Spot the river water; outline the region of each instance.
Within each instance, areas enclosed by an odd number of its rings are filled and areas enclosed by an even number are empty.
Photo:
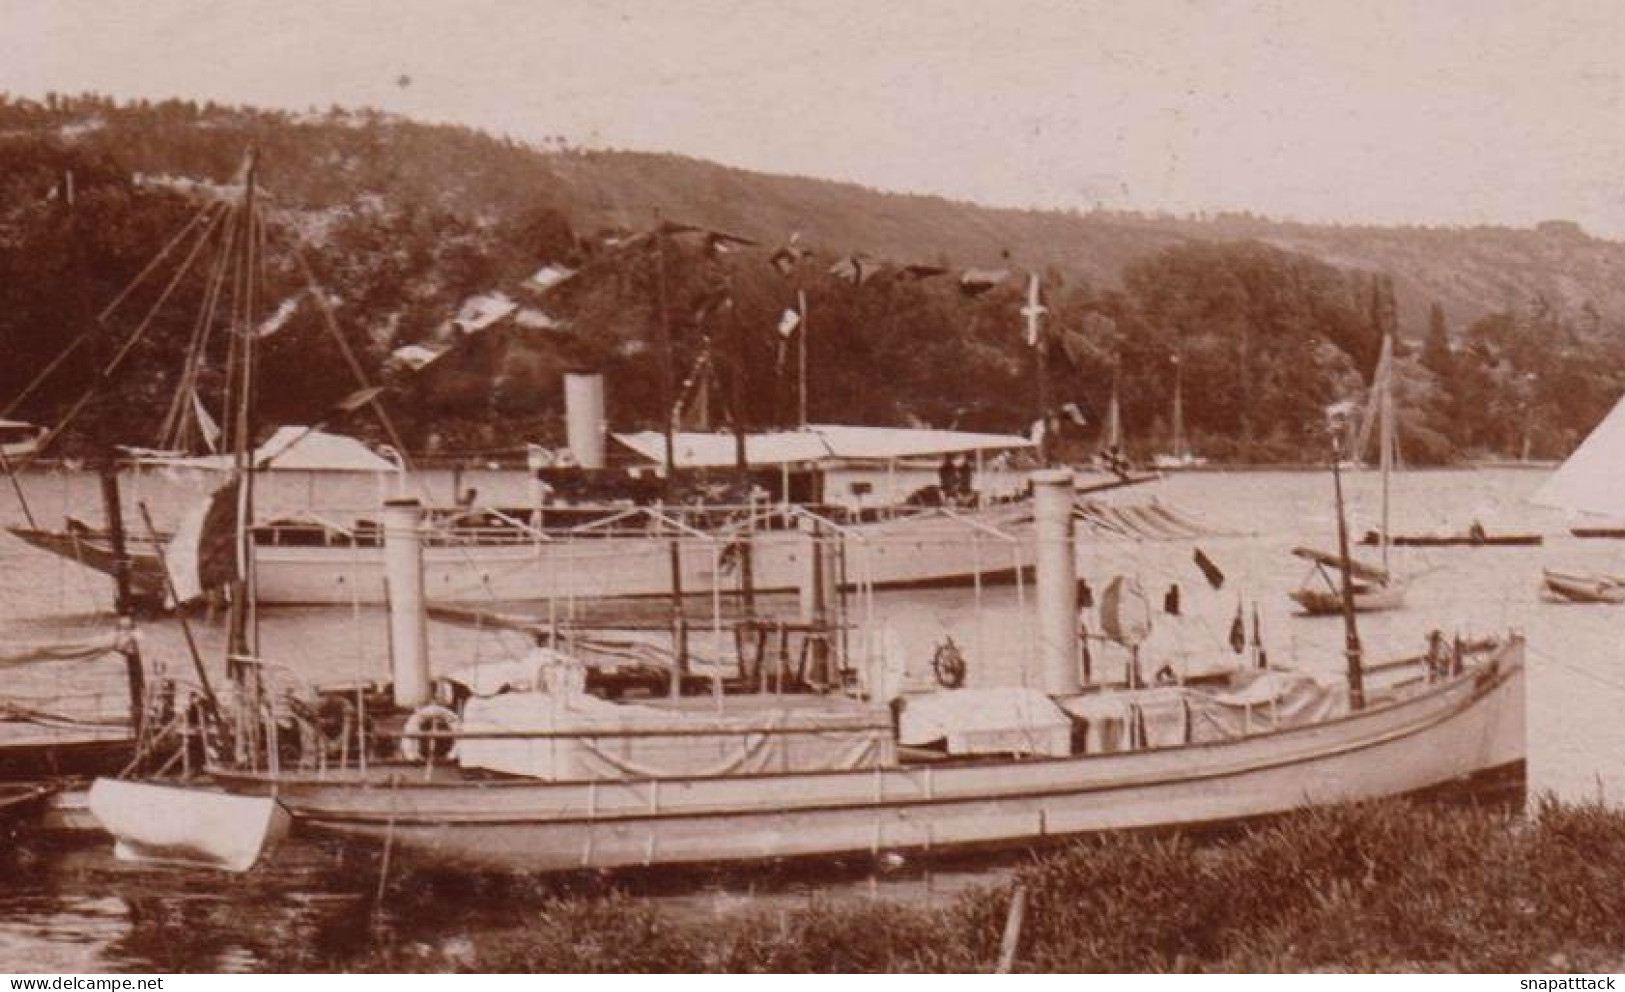
[[[431,903],[378,911],[376,865],[325,851],[288,851],[272,867],[241,879],[196,872],[159,872],[119,865],[99,841],[52,851],[25,849],[0,862],[0,970],[67,971],[249,970],[288,960],[289,948],[303,948],[314,960],[333,961],[381,936],[433,942],[454,939],[471,927],[511,924],[535,893],[481,891],[450,912]],[[1526,502],[1546,474],[1532,469],[1408,472],[1394,479],[1391,514],[1395,531],[1463,530],[1476,518],[1492,532],[1542,532],[1543,548],[1396,549],[1395,569],[1416,574],[1406,610],[1360,618],[1367,659],[1418,653],[1429,630],[1476,635],[1521,629],[1529,642],[1529,783],[1531,791],[1574,799],[1625,795],[1625,609],[1543,603],[1537,591],[1542,565],[1625,572],[1625,541],[1575,540],[1562,515]],[[1169,543],[1087,537],[1084,574],[1097,591],[1115,574],[1134,576],[1158,605],[1170,584],[1181,588],[1181,617],[1157,613],[1147,653],[1161,662],[1198,669],[1237,662],[1225,641],[1238,605],[1250,615],[1256,605],[1270,660],[1334,677],[1343,668],[1340,621],[1298,617],[1285,593],[1305,579],[1308,566],[1288,553],[1293,545],[1334,546],[1330,476],[1303,472],[1201,472],[1182,474],[1110,497],[1128,503],[1156,497],[1204,519],[1225,535]],[[971,684],[1019,684],[1039,678],[1022,660],[1029,657],[1031,590],[1004,586],[879,594],[870,619],[904,649],[914,678],[929,678],[927,660],[940,639],[952,635],[968,657]],[[972,865],[873,876],[867,869],[776,879],[721,877],[651,893],[673,912],[704,915],[821,897],[888,898],[930,902],[996,876],[1003,867]],[[0,641],[34,641],[106,630],[110,593],[105,578],[0,535]],[[385,617],[373,608],[266,610],[261,619],[263,654],[317,681],[387,674]],[[63,471],[29,476],[22,481],[30,509],[48,527],[68,513],[98,520],[95,480]],[[379,497],[373,481],[301,478],[261,492],[266,512],[295,511],[307,505],[368,507]],[[430,647],[437,668],[510,656],[524,649],[514,636],[435,624]],[[524,480],[512,474],[429,475],[427,495],[441,499],[471,484],[491,501],[529,502]],[[149,505],[160,529],[172,524],[204,482],[152,476],[126,497]],[[1381,490],[1376,474],[1356,471],[1346,478],[1353,532],[1376,525]],[[142,627],[144,654],[174,668],[189,664],[178,623],[160,620]],[[117,693],[115,685],[54,683],[48,688],[14,680],[5,691],[37,699],[56,691]],[[1197,545],[1226,573],[1222,590],[1211,590],[1191,560]],[[221,657],[222,624],[204,618],[195,627],[206,658]],[[10,489],[0,493],[0,523],[23,523],[22,507]],[[1097,646],[1096,671],[1112,672],[1123,658]]]

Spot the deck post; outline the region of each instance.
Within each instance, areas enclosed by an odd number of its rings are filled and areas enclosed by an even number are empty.
[[[430,701],[430,686],[422,552],[420,528],[422,509],[418,499],[390,499],[384,504],[383,523],[394,704],[403,709],[415,708]]]
[[[1074,484],[1072,472],[1060,469],[1044,469],[1031,474],[1034,503],[1039,651],[1045,692],[1053,696],[1074,694],[1082,691],[1078,663],[1076,568],[1074,554],[1073,500]]]

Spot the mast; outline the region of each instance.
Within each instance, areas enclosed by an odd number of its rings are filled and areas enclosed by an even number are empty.
[[[252,446],[254,391],[254,329],[252,325],[256,226],[254,222],[257,150],[250,149],[245,160],[239,238],[238,251],[236,262],[237,305],[233,317],[237,357],[235,423],[233,434],[233,467],[238,486],[237,498],[236,543],[237,574],[232,583],[228,651],[230,655],[251,656],[255,650],[251,619],[254,608],[253,551],[252,537],[253,483]]]
[[[1040,426],[1038,449],[1040,463],[1046,467],[1050,464],[1049,414],[1050,408],[1048,392],[1047,350],[1042,334],[1041,318],[1047,311],[1041,302],[1039,277],[1036,273],[1029,273],[1027,301],[1020,311],[1026,322],[1026,341],[1035,351],[1036,394],[1038,405],[1038,422]]]
[[[1342,614],[1344,622],[1346,667],[1351,710],[1359,710],[1364,708],[1362,652],[1356,620],[1351,563],[1340,468],[1342,456],[1341,437],[1334,431],[1332,467],[1333,471],[1341,587]]]
[[[1120,363],[1114,363],[1105,434],[1107,451],[1114,454],[1120,453],[1122,442],[1122,436],[1119,383],[1120,379]]]
[[[677,411],[674,384],[674,369],[675,355],[668,310],[668,292],[665,259],[665,224],[657,207],[655,214],[657,325],[660,338],[660,362],[661,410],[663,414],[664,457],[663,501],[668,508],[675,505],[677,490],[675,440]],[[669,544],[669,565],[673,612],[672,616],[673,640],[679,669],[686,667],[686,624],[681,566],[680,534],[674,533]]]
[[[1183,368],[1180,356],[1177,351],[1172,358],[1175,372],[1175,381],[1172,412],[1173,434],[1173,454],[1176,460],[1183,461],[1186,455],[1186,447],[1184,435],[1182,393]]]
[[[1392,337],[1385,334],[1383,341],[1382,357],[1379,363],[1378,412],[1380,419],[1380,437],[1381,515],[1380,532],[1381,564],[1385,571],[1389,569],[1390,527],[1390,476],[1392,471],[1395,442],[1395,431],[1391,382],[1392,376]]]
[[[739,568],[741,587],[741,603],[747,616],[754,612],[754,584],[752,554],[754,511],[747,445],[746,389],[747,341],[736,308],[731,305],[731,275],[728,290],[730,297],[727,303],[734,352],[732,394],[736,484],[747,507],[746,529],[743,541],[739,546],[740,553]]]
[[[798,288],[797,298],[800,321],[796,330],[798,341],[798,427],[804,431],[808,424],[807,371],[807,335],[808,307],[805,289]]]

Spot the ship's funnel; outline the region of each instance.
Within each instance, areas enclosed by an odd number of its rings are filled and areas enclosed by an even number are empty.
[[[401,708],[413,708],[427,703],[431,696],[427,639],[427,624],[420,526],[422,510],[417,499],[396,499],[385,502],[383,514],[384,554],[389,610],[389,621],[394,703]]]
[[[1081,688],[1078,652],[1077,606],[1073,511],[1075,494],[1073,475],[1068,470],[1045,469],[1033,473],[1031,477],[1034,499],[1039,650],[1045,692],[1053,696],[1076,694]]]
[[[564,377],[567,443],[576,460],[582,467],[595,469],[604,467],[606,426],[604,380],[600,373],[566,373]]]

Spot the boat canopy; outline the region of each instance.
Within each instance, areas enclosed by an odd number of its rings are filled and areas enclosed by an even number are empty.
[[[1625,453],[1625,398],[1622,398],[1567,459],[1529,499],[1535,504],[1569,511],[1616,516],[1625,510]]]
[[[1001,452],[1032,449],[1033,443],[1021,435],[986,434],[945,430],[841,425],[811,425],[801,430],[749,434],[746,438],[746,459],[755,466],[861,461],[881,462],[917,458],[936,458],[952,454]],[[675,437],[675,462],[679,468],[721,468],[735,465],[736,440],[732,433],[679,432]],[[613,434],[614,439],[643,458],[660,464],[665,461],[665,438],[659,431]]]
[[[356,438],[327,433],[299,425],[284,425],[254,451],[254,463],[258,468],[284,471],[384,473],[400,471],[400,466],[373,451]],[[158,454],[138,456],[140,464],[220,471],[230,471],[234,466],[233,455],[177,456]]]
[[[1387,583],[1390,579],[1389,573],[1384,569],[1361,562],[1351,558],[1349,562],[1349,571],[1353,577],[1367,582]],[[1297,547],[1292,550],[1294,555],[1327,567],[1341,568],[1341,559],[1339,555],[1305,547]]]

